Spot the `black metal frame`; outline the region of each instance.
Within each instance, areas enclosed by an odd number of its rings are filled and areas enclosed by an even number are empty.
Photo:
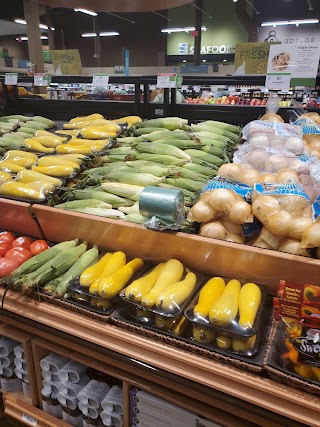
[[[135,84],[135,96],[133,102],[104,100],[55,100],[35,99],[31,97],[20,97],[16,86],[13,96],[7,100],[7,113],[33,114],[42,115],[55,120],[67,120],[73,117],[98,112],[109,118],[131,115],[138,115],[144,118],[149,118],[171,116],[178,116],[193,121],[208,120],[208,119],[225,121],[234,124],[245,124],[265,113],[265,107],[228,105],[184,104],[176,104],[176,90],[164,89],[164,102],[160,104],[150,102],[150,85],[156,85],[157,76],[134,76],[130,77],[118,76],[110,76],[110,84]],[[184,76],[183,85],[198,86],[222,85],[227,86],[250,85],[263,86],[265,82],[265,76]],[[52,83],[64,84],[71,83],[92,83],[92,76],[53,76]],[[18,83],[33,83],[33,77],[19,77]],[[279,113],[286,121],[288,118],[288,108],[280,108]],[[320,87],[320,76],[316,82],[316,87]],[[141,85],[143,85],[143,103],[141,99]],[[319,109],[307,109],[311,111],[319,111]]]

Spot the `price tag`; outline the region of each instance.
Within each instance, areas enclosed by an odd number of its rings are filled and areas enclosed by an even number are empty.
[[[35,73],[34,76],[34,86],[48,86],[49,84],[49,78],[47,74],[43,73]]]
[[[195,92],[200,92],[201,91],[201,87],[199,86],[193,86],[194,93]]]
[[[176,88],[177,82],[177,73],[165,73],[161,74],[158,74],[157,77],[157,87],[160,88]]]
[[[18,73],[6,73],[5,76],[5,85],[17,85],[18,77]]]
[[[37,426],[37,419],[36,419],[33,417],[27,414],[23,413],[22,416],[22,421],[27,423],[32,426]]]
[[[278,90],[286,92],[289,90],[290,86],[291,77],[291,73],[271,73],[266,75],[266,81],[265,85],[267,89],[272,90]]]
[[[95,74],[93,75],[92,84],[93,86],[97,86],[104,87],[108,86],[109,82],[109,75],[105,74]]]

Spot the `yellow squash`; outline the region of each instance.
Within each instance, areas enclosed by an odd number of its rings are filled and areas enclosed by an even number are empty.
[[[60,154],[79,154],[88,155],[92,153],[91,148],[90,146],[84,144],[78,145],[67,144],[63,144],[56,147],[56,152]]]
[[[85,120],[90,121],[102,119],[104,119],[104,118],[101,114],[97,113],[93,113],[93,114],[87,116],[77,117],[74,118],[69,121],[69,123],[73,123],[85,121]]]
[[[234,351],[244,353],[250,351],[254,347],[256,340],[256,335],[254,335],[250,337],[233,337],[232,340],[232,347]]]
[[[57,166],[59,165],[63,166],[65,165],[70,167],[74,169],[79,169],[80,167],[77,163],[64,159],[62,159],[57,156],[45,156],[38,159],[37,165],[41,167],[53,166]]]
[[[168,331],[170,331],[173,327],[175,323],[175,319],[177,319],[173,317],[169,318],[159,315],[155,315],[155,326],[160,329]]]
[[[81,121],[70,123],[66,123],[63,125],[63,129],[71,130],[74,129],[82,129],[82,128],[90,125],[90,121],[88,120],[83,120],[85,121]]]
[[[68,160],[72,162],[76,163],[79,165],[81,165],[84,161],[88,159],[89,158],[82,154],[66,154],[64,155],[58,155],[57,157],[60,159]]]
[[[162,263],[156,266],[151,272],[133,282],[126,288],[125,293],[126,298],[131,301],[140,302],[143,297],[148,294],[155,284],[159,276],[165,265],[166,264]]]
[[[254,283],[247,283],[240,289],[239,300],[239,326],[246,328],[252,328],[254,324],[257,312],[260,306],[261,300],[261,291],[259,287]]]
[[[10,161],[8,160],[4,160],[0,162],[0,170],[1,170],[8,173],[17,173],[25,169],[23,166],[19,166],[18,164],[14,163],[14,160],[10,159]]]
[[[209,319],[212,324],[225,327],[229,325],[233,322],[236,317],[238,313],[239,303],[239,295],[241,286],[239,281],[235,279],[229,281],[224,290],[222,294],[218,299],[212,306],[209,312]]]
[[[64,135],[68,135],[74,137],[80,136],[79,135],[79,130],[74,129],[76,130],[59,130],[54,133],[60,136],[60,134],[62,138],[63,136]]]
[[[89,286],[99,278],[107,264],[110,260],[112,256],[112,254],[111,253],[107,253],[101,257],[100,260],[93,265],[84,270],[80,276],[79,281],[81,286]]]
[[[0,188],[0,194],[8,196],[20,198],[24,198],[32,200],[40,201],[45,199],[45,196],[39,193],[39,192],[28,187],[27,184],[23,184],[19,182],[13,181],[9,181],[11,182],[6,182],[1,185]]]
[[[226,350],[231,348],[232,343],[232,339],[228,336],[223,334],[218,334],[216,338],[216,343],[219,348],[222,349]]]
[[[26,149],[38,152],[50,154],[54,153],[55,149],[51,147],[51,148],[46,147],[39,142],[34,138],[30,138],[25,140],[24,139],[23,145]]]
[[[74,172],[74,168],[71,167],[66,165],[60,165],[56,166],[46,166],[48,167],[33,166],[32,169],[33,170],[40,173],[51,176],[56,177],[70,177]]]
[[[38,142],[45,147],[50,148],[54,148],[59,145],[63,143],[64,141],[63,139],[57,136],[51,134],[51,135],[40,136],[36,136],[32,138],[33,140]]]
[[[17,156],[16,157],[8,159],[8,161],[24,168],[29,168],[36,163],[35,162],[35,161],[29,157]],[[6,156],[5,159],[7,159]]]
[[[183,315],[181,315],[171,330],[171,333],[176,336],[182,336],[184,333],[188,325],[188,323],[187,318]]]
[[[0,169],[0,185],[5,182],[9,182],[13,180],[13,178],[8,172],[2,171]]]
[[[102,281],[107,277],[113,274],[126,265],[126,256],[123,252],[119,251],[113,253],[111,258],[109,258],[106,262],[102,272],[98,278],[93,284],[92,287],[97,281],[98,287],[98,293],[99,295],[101,291],[102,293],[102,288],[103,284]]]
[[[193,337],[195,341],[203,344],[207,344],[213,342],[215,338],[215,332],[210,328],[203,325],[195,324],[193,326]]]
[[[48,176],[44,174],[37,172],[33,170],[23,170],[17,174],[17,179],[19,182],[27,184],[28,183],[35,181],[47,182],[51,183],[56,187],[60,186],[62,185],[62,181],[56,178]]]
[[[97,127],[91,126],[85,127],[80,130],[80,133],[83,138],[94,139],[112,138],[116,138],[118,134],[121,130],[120,126],[116,124],[110,124],[99,127]]]
[[[135,124],[142,122],[142,118],[138,116],[127,116],[118,119],[112,120],[113,122],[118,123],[127,123],[129,127],[130,127]]]
[[[193,291],[197,282],[197,278],[195,274],[189,271],[184,279],[185,280],[180,281],[169,286],[163,291],[159,295],[156,301],[157,308],[162,310],[167,313],[172,313],[180,310],[182,304],[189,298]]]
[[[194,308],[194,315],[205,318],[207,318],[209,314],[209,311],[213,304],[222,294],[225,288],[225,281],[220,277],[214,277],[209,280],[202,288],[200,292],[197,305]]]
[[[154,286],[148,294],[144,296],[141,302],[143,306],[147,307],[151,307],[155,305],[158,298],[161,293],[169,286],[181,280],[184,270],[184,268],[181,262],[175,259],[170,259],[172,260],[167,261],[156,282]]]
[[[124,266],[119,270],[113,274],[107,277],[100,282],[99,289],[99,294],[102,298],[107,299],[111,299],[118,295],[120,291],[124,288],[133,275],[144,266],[144,261],[140,258],[135,258]]]
[[[32,159],[35,163],[38,159],[38,157],[36,154],[25,151],[19,150],[10,150],[6,152],[5,158],[9,160],[9,159],[13,159],[16,157],[24,157]]]
[[[25,184],[27,187],[37,191],[41,194],[45,196],[54,191],[55,187],[52,183],[40,181],[35,181]]]

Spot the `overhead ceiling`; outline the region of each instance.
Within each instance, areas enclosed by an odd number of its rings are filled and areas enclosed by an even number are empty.
[[[17,35],[26,34],[26,26],[24,25],[18,24],[13,22],[0,19],[0,36],[9,35]]]
[[[258,21],[282,20],[299,19],[303,19],[320,18],[320,0],[255,0],[254,3],[255,8],[260,12],[258,16]]]

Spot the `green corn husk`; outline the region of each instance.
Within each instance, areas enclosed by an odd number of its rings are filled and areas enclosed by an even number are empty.
[[[181,188],[183,188],[189,191],[194,192],[200,191],[203,187],[205,183],[206,182],[202,182],[188,179],[184,178],[175,178],[177,179],[171,178],[167,178],[165,182],[170,185],[175,185]]]
[[[99,216],[112,219],[123,219],[125,218],[125,214],[117,210],[112,209],[94,208],[86,207],[88,208],[82,208],[76,209],[76,211],[82,213],[90,215]]]
[[[61,251],[52,259],[43,265],[37,270],[28,274],[22,276],[13,282],[15,286],[21,287],[26,290],[34,288],[38,286],[42,286],[51,280],[65,273],[76,261],[86,250],[87,246],[87,242],[85,242],[78,246]]]
[[[21,149],[22,142],[16,139],[8,139],[4,137],[1,137],[0,140],[0,148],[2,148],[8,150],[18,150],[20,147]]]
[[[187,161],[191,161],[191,159],[190,155],[186,154],[186,152],[174,146],[172,146],[168,144],[163,144],[155,142],[151,143],[141,143],[137,145],[136,149],[140,152],[145,153],[149,153],[157,155],[167,155],[175,157],[179,159],[183,159]],[[156,156],[154,160],[156,161]]]
[[[217,170],[219,169],[219,165],[218,165],[204,161],[202,159],[195,157],[193,157],[192,162],[199,165],[204,166],[207,168],[214,169],[212,170]]]
[[[105,191],[112,194],[129,199],[133,201],[138,201],[140,197],[141,192],[143,191],[145,187],[143,186],[139,186],[135,185],[125,184],[114,182],[106,182],[101,185],[104,191]]]
[[[131,144],[142,142],[144,142],[148,139],[144,138],[146,137],[144,136],[140,137],[127,137],[117,138],[117,142]]]
[[[238,133],[237,135],[233,133],[226,130],[222,130],[221,128],[217,127],[213,127],[213,126],[201,123],[200,124],[194,125],[192,125],[192,129],[197,132],[200,131],[206,131],[211,132],[217,134],[223,135],[223,136],[227,137],[233,141],[237,140],[239,137]]]
[[[147,153],[142,153],[136,156],[137,161],[138,160],[145,160],[158,163],[163,164],[170,166],[177,165],[177,166],[181,166],[188,162],[187,161],[187,160],[168,155],[164,155],[156,154],[158,155]]]
[[[51,128],[55,126],[55,122],[51,120],[41,116],[35,116],[31,119],[34,121],[46,124],[48,126]]]
[[[92,199],[85,199],[83,200],[75,200],[56,205],[55,208],[67,210],[75,210],[81,208],[94,208],[107,209],[111,209],[112,205],[108,203],[106,203],[100,200]]]
[[[129,156],[126,154],[110,154],[106,156],[103,156],[103,159],[104,163],[112,163],[121,162],[125,162]]]
[[[100,200],[111,205],[113,209],[122,206],[131,206],[135,203],[131,200],[124,198],[105,192],[102,187],[99,189],[95,189],[91,190],[89,189],[77,190],[71,191],[76,200],[93,199]]]
[[[145,136],[143,137],[152,142],[164,139],[169,139],[190,140],[191,138],[190,134],[187,133],[182,131],[175,131],[169,132],[166,130],[162,131],[156,131],[149,134],[143,135]]]
[[[215,156],[217,156],[223,159],[224,157],[225,150],[221,148],[218,148],[214,146],[206,145],[201,148],[201,151],[211,154]]]
[[[241,128],[238,126],[218,121],[209,120],[202,123],[213,127],[220,128],[223,130],[226,130],[230,132],[234,133],[237,135],[239,135],[241,131]]]
[[[140,127],[140,128],[135,129],[134,134],[134,136],[145,136],[143,135],[149,134],[155,131],[162,131],[165,129],[161,128],[144,127]],[[169,132],[168,129],[167,132]]]
[[[162,167],[163,169],[164,165],[163,164],[154,162],[153,161],[143,160],[134,160],[130,161],[127,161],[125,162],[126,166],[136,169],[142,166],[155,166]]]
[[[227,147],[229,143],[226,143],[218,140],[214,140],[209,138],[203,137],[198,137],[194,140],[198,141],[199,144],[203,146],[215,147],[215,148],[223,150]]]
[[[108,180],[116,181],[120,183],[142,186],[156,185],[155,186],[164,181],[164,177],[157,177],[153,175],[145,173],[137,173],[139,174],[126,172],[121,171],[117,172],[116,171],[111,173],[106,177],[110,179]]]
[[[34,133],[35,133],[37,129],[31,128],[32,127],[23,126],[19,128],[20,133],[21,132],[28,133],[30,138],[30,135],[34,135]]]
[[[196,140],[192,141],[189,139],[185,140],[173,139],[169,138],[167,139],[163,139],[155,141],[152,143],[157,143],[159,144],[175,146],[176,147],[183,150],[185,149],[192,148],[196,148],[201,147],[201,144],[196,142]]]
[[[165,117],[167,118],[162,118],[147,120],[143,122],[139,123],[139,127],[146,128],[150,127],[157,128],[164,128],[173,131],[177,129],[182,129],[184,125],[187,125],[188,121],[189,120],[178,118],[180,117]]]
[[[195,158],[208,163],[211,163],[218,166],[222,165],[224,162],[224,160],[214,155],[207,153],[204,152],[200,150],[190,149],[186,150],[185,152],[192,158],[193,162]]]
[[[10,275],[1,280],[3,281],[11,281],[14,277],[14,279],[19,277],[33,272],[37,270],[45,264],[51,260],[60,253],[60,252],[76,246],[78,243],[78,239],[75,240],[67,241],[58,244],[48,249],[33,257],[25,262],[10,274]]]
[[[37,130],[44,130],[49,128],[50,126],[48,124],[34,120],[32,120],[28,122],[28,127],[33,128]]]
[[[131,155],[133,156],[139,153],[136,150],[129,146],[130,147],[123,147],[113,148],[106,151],[106,154],[109,155],[118,155],[116,154],[123,155],[127,155],[125,156]]]
[[[135,168],[129,168],[132,173],[141,173],[150,174],[156,177],[165,177],[170,174],[170,169],[159,166],[155,166],[151,165],[150,166],[146,165],[147,166],[142,166]]]
[[[140,213],[139,208],[139,202],[135,202],[131,207],[119,207],[118,210],[126,214],[135,214]]]
[[[79,276],[80,276],[83,271],[88,267],[98,260],[99,253],[98,249],[95,245],[94,247],[88,250],[84,253],[78,259],[66,273],[61,277],[56,286],[53,284],[55,287],[54,296],[61,297],[65,295],[67,291],[69,283],[74,279]]]
[[[208,167],[206,167],[196,163],[186,163],[182,168],[182,169],[186,169],[200,174],[208,177],[215,176],[216,172],[216,170]]]
[[[180,177],[198,181],[204,181],[208,180],[208,177],[204,175],[200,174],[188,169],[186,169],[183,167],[174,167],[171,169],[171,173],[170,177],[177,178],[179,178]]]
[[[200,140],[201,143],[207,143],[203,141],[202,138],[206,138],[210,140],[216,141],[220,141],[226,144],[230,141],[230,138],[220,134],[210,131],[193,131],[192,135],[196,138]]]
[[[124,219],[125,221],[137,224],[142,224],[147,220],[141,214],[137,213],[132,213],[127,215],[126,215]]]

